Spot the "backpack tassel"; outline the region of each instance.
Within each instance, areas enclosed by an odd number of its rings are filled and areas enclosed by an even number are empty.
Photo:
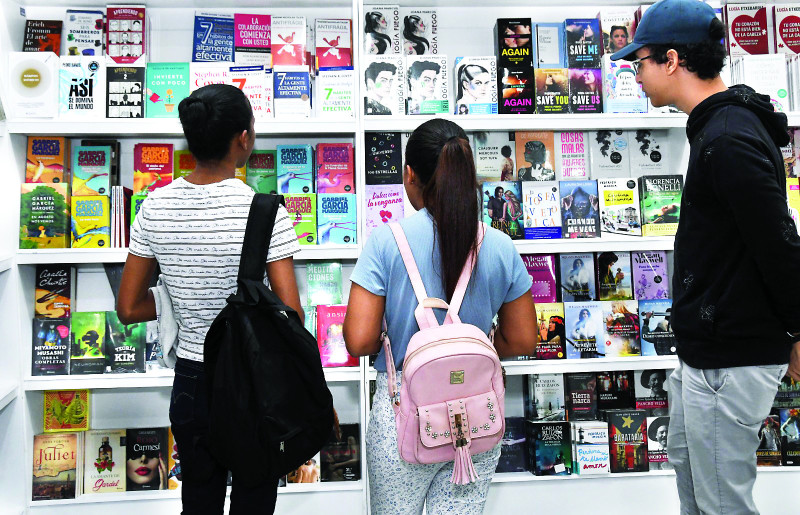
[[[453,473],[451,479],[451,483],[459,485],[465,485],[476,481],[479,477],[475,469],[469,449],[469,443],[456,447]]]

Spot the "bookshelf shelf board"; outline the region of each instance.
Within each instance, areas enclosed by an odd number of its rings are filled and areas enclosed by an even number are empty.
[[[14,258],[14,254],[8,254],[4,255],[0,255],[0,273],[8,270],[13,266]]]
[[[492,483],[505,483],[539,481],[567,480],[614,479],[639,478],[674,477],[675,473],[674,470],[654,470],[647,472],[609,473],[610,474],[588,475],[582,475],[574,474],[567,476],[537,476],[529,472],[516,472],[498,473],[494,475]],[[772,466],[758,466],[758,473],[785,473],[800,472],[800,468],[796,467]]]
[[[520,254],[553,253],[584,252],[664,250],[674,250],[674,237],[646,237],[619,235],[603,233],[600,238],[547,239],[533,240],[514,240],[515,245]]]
[[[0,387],[0,412],[13,401],[17,396],[17,384],[7,385]]]
[[[519,375],[549,373],[566,373],[600,371],[654,369],[668,369],[675,368],[679,362],[677,356],[637,356],[635,357],[578,359],[515,361],[504,361],[503,365],[508,375]]]

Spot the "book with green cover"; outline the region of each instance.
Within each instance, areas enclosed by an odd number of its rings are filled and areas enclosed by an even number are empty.
[[[298,242],[302,245],[317,245],[316,200],[316,194],[310,193],[305,194],[296,194],[284,195],[285,205],[298,238]]]
[[[68,248],[69,205],[68,186],[65,182],[58,183],[21,183],[20,216],[19,249],[56,248]]]
[[[71,332],[72,336],[70,362],[70,374],[102,374],[105,369],[105,346],[106,324],[106,312],[73,312],[71,320]]]
[[[341,262],[323,262],[317,263],[309,262],[307,265],[307,303],[309,306],[342,304],[342,287]]]
[[[111,146],[85,146],[81,145],[73,148],[72,157],[72,186],[71,195],[75,197],[79,196],[110,195],[111,177]]]
[[[145,365],[144,360],[146,337],[146,323],[123,324],[118,317],[116,311],[106,311],[107,331],[106,360],[113,373],[126,372],[145,372]]]
[[[189,150],[176,150],[174,153],[174,166],[173,181],[186,176],[193,172],[196,167],[196,160]]]
[[[131,198],[131,209],[130,224],[133,225],[135,218],[139,211],[142,202],[148,197],[144,194],[140,194],[138,195],[133,195]]]
[[[277,181],[276,150],[254,150],[251,155],[247,163],[246,182],[257,193],[264,193],[273,194],[277,193]]]
[[[177,105],[190,94],[189,81],[189,62],[183,63],[148,63],[146,70],[146,104],[145,117],[150,118],[178,118],[178,113]]]

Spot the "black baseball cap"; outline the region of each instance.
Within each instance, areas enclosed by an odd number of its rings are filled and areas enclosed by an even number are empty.
[[[709,34],[709,28],[712,22],[716,17],[714,10],[711,6],[698,0],[661,0],[647,9],[637,27],[633,42],[611,56],[611,60],[632,59],[635,52],[645,46],[653,44],[686,44],[699,43],[710,39]]]

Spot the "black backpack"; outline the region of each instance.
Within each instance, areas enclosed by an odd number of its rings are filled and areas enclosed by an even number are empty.
[[[227,298],[227,305],[217,316],[207,334],[204,346],[204,358],[209,396],[209,449],[218,463],[232,471],[236,482],[252,487],[277,479],[296,469],[316,454],[330,437],[334,423],[333,401],[324,376],[316,340],[304,327],[297,313],[285,304],[263,282],[268,248],[279,204],[283,203],[283,196],[256,194],[251,205],[243,244],[236,293]]]

